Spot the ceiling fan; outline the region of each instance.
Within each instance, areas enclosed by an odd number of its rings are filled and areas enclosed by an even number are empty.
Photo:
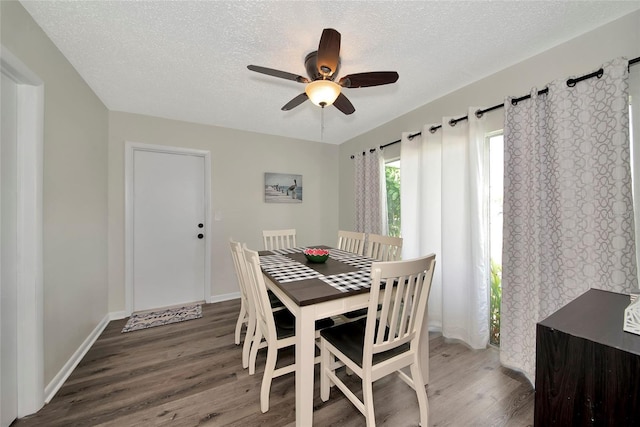
[[[295,81],[307,85],[304,92],[294,98],[281,108],[285,111],[291,110],[309,99],[315,104],[323,108],[332,104],[343,113],[348,115],[354,112],[355,108],[345,95],[341,92],[341,88],[357,88],[384,85],[396,82],[400,76],[394,71],[365,72],[347,75],[334,82],[340,67],[340,46],[341,36],[339,32],[331,28],[325,28],[322,33],[319,44],[318,50],[308,54],[305,59],[305,67],[309,78],[292,73],[254,65],[247,65],[248,70],[276,77]]]

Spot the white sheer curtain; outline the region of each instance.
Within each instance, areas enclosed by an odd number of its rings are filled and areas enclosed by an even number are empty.
[[[503,260],[501,327],[501,363],[521,371],[535,384],[535,324],[591,288],[627,293],[636,287],[636,267],[628,126],[628,77],[626,60],[616,60],[603,67],[604,76],[579,82],[575,87],[567,87],[566,80],[557,80],[548,85],[548,94],[538,96],[536,88],[531,91],[531,98],[514,105],[507,98],[504,136],[505,158]]]
[[[468,121],[460,121],[454,127],[449,124],[450,118],[444,118],[441,129],[432,134],[426,125],[421,136],[410,140],[405,133],[401,143],[401,186],[403,258],[410,258],[435,252],[438,268],[435,273],[429,308],[430,327],[442,327],[443,336],[462,340],[474,348],[485,348],[489,337],[489,278],[487,254],[487,211],[485,203],[485,135],[483,120],[475,117],[476,108],[469,108]]]
[[[430,292],[428,312],[428,324],[430,328],[442,330],[442,298],[441,225],[441,133],[429,133],[430,126],[426,125],[422,130],[421,134],[409,139],[410,133],[403,133],[401,141],[401,218],[403,242],[403,259],[408,259],[431,253],[436,253],[436,264]]]
[[[374,152],[365,152],[354,155],[354,184],[356,213],[355,224],[355,231],[378,234],[386,234],[387,230],[386,203],[386,186],[384,176],[384,160],[380,152],[377,150]]]

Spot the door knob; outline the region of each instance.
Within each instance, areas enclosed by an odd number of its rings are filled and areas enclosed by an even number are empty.
[[[198,228],[203,228],[204,225],[201,223],[199,223],[198,226]]]
[[[203,239],[204,235],[204,234],[201,233],[197,235],[198,239]]]

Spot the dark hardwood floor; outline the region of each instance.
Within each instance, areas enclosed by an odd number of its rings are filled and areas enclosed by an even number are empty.
[[[126,319],[111,322],[50,403],[36,414],[16,421],[12,426],[201,426],[291,426],[295,425],[294,400],[294,373],[273,380],[270,398],[270,410],[264,414],[260,413],[259,393],[265,357],[264,350],[259,353],[255,375],[251,376],[241,365],[241,346],[236,346],[233,341],[235,323],[239,309],[239,300],[203,305],[203,318],[181,323],[121,334]],[[533,424],[534,391],[524,377],[500,366],[496,349],[474,351],[461,344],[445,342],[441,336],[433,335],[431,339],[429,399],[431,426],[529,426]],[[419,418],[415,393],[396,376],[387,376],[374,384],[377,424],[381,426],[417,426]],[[330,401],[322,403],[316,381],[314,422],[316,426],[363,427],[364,419],[339,390],[332,390]],[[285,362],[293,360],[293,351],[286,350],[279,355],[279,361]]]

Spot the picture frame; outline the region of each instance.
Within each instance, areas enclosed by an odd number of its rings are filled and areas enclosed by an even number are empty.
[[[303,179],[302,175],[297,174],[264,172],[264,198],[266,203],[302,203],[303,199]]]

